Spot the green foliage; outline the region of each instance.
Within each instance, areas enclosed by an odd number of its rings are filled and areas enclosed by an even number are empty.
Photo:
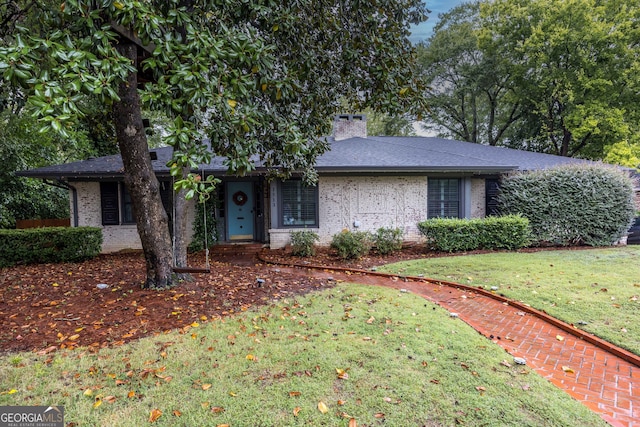
[[[319,2],[308,0],[297,2],[203,2],[194,0],[182,2],[151,1],[141,2],[66,2],[62,8],[39,3],[30,5],[25,15],[36,17],[38,31],[34,31],[29,20],[13,28],[0,44],[0,73],[9,86],[19,88],[28,100],[27,108],[49,128],[66,135],[72,122],[85,114],[80,107],[81,100],[88,96],[106,106],[118,101],[118,87],[132,72],[141,75],[146,83],[141,93],[143,107],[163,112],[175,120],[166,130],[164,142],[174,147],[174,160],[171,164],[175,177],[184,168],[207,162],[213,154],[227,156],[226,166],[231,173],[241,175],[251,172],[255,166],[251,156],[260,155],[267,166],[283,174],[299,169],[312,179],[314,159],[329,147],[317,137],[328,133],[327,118],[337,113],[343,96],[358,110],[371,106],[396,115],[407,113],[420,103],[423,86],[413,73],[413,48],[408,38],[410,26],[426,19],[427,9],[421,0],[396,0],[379,3]],[[123,28],[135,35],[145,47],[139,69],[135,69],[117,50],[125,38],[118,34]],[[200,143],[207,137],[211,147]]]
[[[638,40],[640,29],[637,24],[640,14],[640,1],[556,0],[499,0],[481,3],[479,47],[500,60],[499,73],[513,82],[512,101],[524,106],[525,122],[519,143],[524,144],[530,149],[561,155],[601,159],[607,146],[623,141],[636,142],[638,138],[640,109],[637,99],[640,82],[637,77]]]
[[[292,254],[295,256],[306,257],[315,255],[316,250],[315,247],[315,243],[319,240],[319,236],[314,232],[307,230],[301,230],[297,231],[292,231],[290,235]]]
[[[546,170],[514,174],[504,177],[501,183],[498,201],[500,210],[504,213],[520,214],[527,218],[531,225],[533,240],[539,245],[581,245],[602,246],[611,245],[625,235],[635,214],[634,194],[632,181],[623,171],[610,167],[586,164],[565,166]]]
[[[383,228],[376,229],[376,233],[373,235],[374,241],[374,245],[378,253],[384,255],[398,251],[402,249],[403,237],[403,231],[399,228]]]
[[[371,136],[415,136],[416,134],[415,130],[413,127],[413,120],[409,117],[401,115],[392,116],[388,114],[376,112],[370,108],[364,111],[367,117],[367,134]]]
[[[0,268],[20,263],[51,263],[80,261],[94,257],[100,253],[102,242],[102,232],[100,228],[86,227],[52,227],[48,228],[41,228],[21,230],[0,230]]]
[[[197,204],[193,222],[193,234],[192,239],[188,247],[188,251],[195,252],[202,251],[207,247],[218,242],[219,241],[218,220],[216,216],[216,211],[217,207],[216,198],[210,198],[203,207],[202,203]],[[205,225],[205,218],[206,220],[206,228]]]
[[[498,57],[490,51],[481,49],[478,43],[480,6],[478,2],[470,2],[459,5],[441,16],[434,29],[434,35],[417,47],[420,73],[429,85],[430,89],[427,94],[427,108],[422,112],[426,129],[437,132],[440,136],[489,145],[505,145],[510,139],[510,133],[522,115],[522,104],[513,100],[514,84],[509,72],[504,70]]]
[[[344,259],[357,259],[369,253],[373,244],[373,238],[370,233],[362,231],[353,231],[345,230],[333,236],[330,246],[337,250],[338,256]]]
[[[517,215],[510,215],[502,217],[491,217],[479,219],[436,218],[427,220],[418,224],[419,231],[427,238],[427,245],[432,250],[447,252],[469,251],[479,249],[507,249],[512,250],[527,246],[530,241],[530,234],[529,223],[527,219]]]
[[[48,185],[38,180],[16,177],[14,172],[59,163],[84,159],[91,156],[100,156],[114,153],[113,130],[108,121],[105,122],[106,115],[94,105],[86,104],[89,110],[78,129],[69,132],[69,138],[64,138],[54,133],[40,133],[37,121],[22,112],[14,113],[6,109],[0,115],[0,156],[3,160],[3,166],[0,170],[0,228],[14,228],[16,220],[24,219],[69,218],[69,198],[66,190]]]

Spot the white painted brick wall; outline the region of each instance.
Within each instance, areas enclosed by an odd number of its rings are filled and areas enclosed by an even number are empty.
[[[375,232],[380,227],[397,227],[403,229],[405,241],[421,241],[422,237],[417,228],[417,223],[427,218],[427,177],[326,177],[319,177],[319,213],[320,221],[319,228],[311,230],[320,236],[320,245],[328,245],[334,235],[345,229]],[[274,249],[283,247],[289,243],[289,229],[270,229],[270,247]],[[355,220],[361,224],[357,230],[354,225]]]
[[[471,179],[471,218],[484,218],[486,215],[486,198],[485,179],[473,178],[475,179]]]

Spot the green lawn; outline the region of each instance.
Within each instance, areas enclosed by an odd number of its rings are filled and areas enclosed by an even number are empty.
[[[532,253],[515,253],[505,252],[480,255],[434,258],[388,265],[378,270],[408,275],[421,275],[490,289],[497,286],[496,292],[516,300],[521,301],[628,350],[640,356],[640,245],[602,249],[547,251]]]
[[[151,416],[158,426],[348,426],[352,417],[359,426],[576,426],[606,426],[599,417],[526,367],[514,365],[512,357],[459,320],[448,316],[444,310],[417,296],[385,288],[343,284],[335,288],[296,299],[283,300],[271,306],[220,321],[192,325],[190,329],[159,335],[116,348],[91,353],[82,349],[41,356],[30,352],[0,357],[0,405],[62,405],[65,409],[65,422],[80,426],[139,426],[149,424]]]

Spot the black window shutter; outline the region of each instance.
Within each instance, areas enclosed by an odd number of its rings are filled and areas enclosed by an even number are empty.
[[[499,179],[486,179],[485,184],[485,199],[486,203],[485,210],[486,216],[492,216],[499,215],[498,208],[498,203],[497,198],[499,191]]]
[[[101,201],[102,225],[119,225],[118,189],[118,183],[114,182],[100,182]]]

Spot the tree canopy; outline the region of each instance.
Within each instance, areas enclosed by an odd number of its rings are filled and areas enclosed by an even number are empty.
[[[434,107],[425,114],[444,134],[468,141],[503,145],[559,155],[612,160],[634,166],[640,152],[639,125],[640,107],[636,99],[639,90],[640,6],[637,1],[569,0],[497,0],[463,5],[442,16],[434,34],[421,48],[421,65],[432,86],[427,98]]]
[[[28,108],[47,127],[65,135],[82,112],[81,101],[89,96],[106,106],[113,105],[118,143],[125,167],[125,180],[130,192],[145,253],[150,285],[169,285],[170,242],[157,186],[148,179],[152,175],[140,113],[142,106],[164,111],[174,119],[164,141],[174,147],[172,173],[178,178],[177,187],[190,190],[186,194],[204,193],[211,188],[186,171],[216,155],[225,156],[229,173],[241,175],[254,170],[253,156],[259,156],[275,175],[301,170],[310,181],[315,178],[313,167],[316,157],[329,147],[318,136],[328,133],[328,119],[337,112],[344,97],[358,110],[370,106],[390,112],[407,112],[418,106],[422,88],[414,73],[412,47],[408,40],[409,25],[426,19],[426,8],[420,0],[351,1],[323,0],[286,1],[274,0],[201,0],[137,1],[115,0],[92,1],[70,0],[53,6],[38,2],[19,3],[30,10],[11,32],[0,41],[0,72],[6,82],[26,95]],[[154,233],[147,224],[156,224]]]
[[[489,52],[481,50],[478,43],[480,5],[476,2],[463,4],[440,16],[440,20],[434,29],[434,34],[426,41],[418,46],[420,72],[430,86],[428,93],[428,107],[424,114],[428,129],[433,130],[444,136],[466,141],[491,145],[504,145],[508,139],[510,127],[521,117],[522,111],[521,104],[513,99],[513,84],[508,71],[499,69],[500,61]]]

